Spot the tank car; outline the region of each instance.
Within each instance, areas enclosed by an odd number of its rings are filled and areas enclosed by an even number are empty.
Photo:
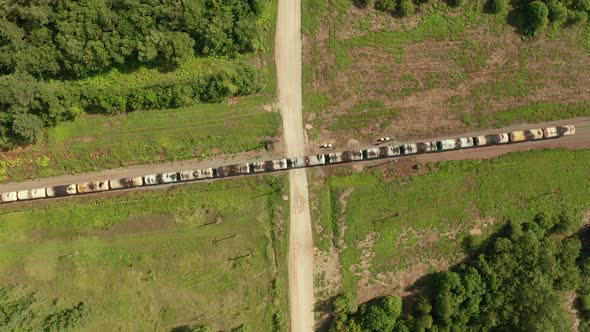
[[[474,142],[476,146],[494,145],[507,143],[509,142],[509,138],[508,134],[504,133],[500,133],[496,134],[493,134],[478,136],[474,138]]]
[[[116,190],[119,189],[124,189],[129,188],[138,187],[143,185],[143,178],[140,176],[136,177],[132,177],[119,179],[115,180],[111,180],[109,181],[109,185],[110,189]]]
[[[317,155],[307,156],[303,157],[305,158],[305,165],[308,166],[314,166],[323,165],[327,164],[325,155],[323,154],[319,154]]]
[[[529,140],[538,140],[543,139],[543,131],[540,129],[531,129],[529,130],[525,130],[525,135],[528,141]]]
[[[350,151],[344,151],[342,154],[342,159],[344,162],[355,161],[359,161],[363,160],[363,151],[361,150],[354,150]]]
[[[45,188],[37,188],[39,189],[35,189],[25,190],[17,192],[17,196],[18,200],[26,200],[37,199],[41,199],[46,197],[46,192]]]
[[[437,151],[437,146],[435,141],[429,141],[425,142],[421,142],[416,144],[417,148],[417,153],[424,153],[433,152]]]
[[[104,191],[109,190],[109,185],[108,181],[93,181],[95,182],[90,182],[77,184],[77,192],[82,194],[83,193],[88,193]]]
[[[416,154],[418,151],[417,145],[412,143],[410,144],[405,144],[401,146],[401,154],[404,155]]]
[[[274,159],[276,160],[272,160],[272,170],[276,171],[279,170],[284,170],[288,168],[288,164],[286,159]]]
[[[17,192],[7,192],[1,194],[0,197],[1,202],[5,203],[17,201],[18,197]]]
[[[557,127],[557,131],[560,136],[567,136],[574,135],[575,133],[575,126],[573,125],[568,125],[564,126],[561,126]]]
[[[333,164],[337,163],[344,162],[342,153],[340,152],[333,152],[328,154],[328,164]]]
[[[469,148],[474,146],[474,141],[472,137],[466,137],[462,138],[459,138],[458,140],[459,148]]]
[[[383,158],[398,156],[401,154],[401,148],[398,146],[393,145],[389,145],[387,146],[383,146],[379,148],[380,150],[380,156]]]
[[[239,164],[235,165],[223,166],[216,168],[216,172],[217,176],[222,177],[233,176],[242,175],[250,173],[250,165],[248,164]]]
[[[294,157],[287,159],[288,167],[289,168],[298,168],[305,167],[306,165],[306,158],[308,157]]]
[[[444,139],[446,140],[437,141],[437,145],[438,149],[439,150],[443,151],[450,150],[458,149],[460,146],[458,141],[460,141],[457,139]]]
[[[509,133],[510,142],[522,142],[527,140],[526,134],[524,130],[520,130],[522,131],[516,131]]]
[[[546,138],[554,138],[559,137],[559,135],[556,127],[549,127],[543,129],[543,137]]]
[[[380,148],[376,147],[374,148],[369,148],[365,150],[363,150],[364,158],[365,159],[375,159],[380,158]]]

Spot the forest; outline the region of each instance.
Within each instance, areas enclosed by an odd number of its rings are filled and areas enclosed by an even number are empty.
[[[86,1],[56,0],[23,1],[7,0],[0,3],[0,147],[7,148],[33,143],[42,136],[44,128],[72,119],[84,112],[99,113],[112,113],[142,109],[181,107],[198,102],[219,102],[229,97],[249,94],[260,90],[261,85],[256,70],[249,64],[201,74],[188,80],[145,87],[141,89],[122,89],[116,85],[97,90],[87,89],[71,82],[100,74],[115,68],[125,73],[143,66],[169,71],[196,57],[209,57],[233,59],[245,54],[258,51],[262,46],[259,37],[259,21],[269,3],[264,0],[207,0],[203,1],[181,0],[90,0]]]
[[[428,275],[423,282],[429,291],[419,291],[418,296],[412,307],[402,311],[402,299],[396,296],[378,298],[356,307],[351,297],[345,294],[338,297],[334,302],[334,317],[329,331],[558,331],[568,331],[572,329],[572,320],[567,312],[563,294],[567,291],[577,293],[575,305],[580,317],[580,332],[590,332],[590,230],[586,228],[582,232],[572,233],[576,219],[564,212],[558,218],[549,218],[541,213],[533,221],[524,223],[509,223],[481,244],[473,240],[471,254],[465,262],[450,270]]]

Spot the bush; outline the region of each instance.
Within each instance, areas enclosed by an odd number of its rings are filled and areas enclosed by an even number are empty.
[[[508,4],[507,0],[490,0],[487,5],[487,11],[494,14],[499,14],[504,12],[507,10]]]
[[[388,12],[391,14],[395,13],[395,12],[397,8],[397,1],[395,0],[377,0],[375,4],[376,9],[383,11]]]
[[[551,0],[547,2],[547,6],[549,11],[549,13],[548,17],[550,21],[555,23],[559,25],[565,23],[568,18],[568,15],[566,7],[560,2],[556,0]]]
[[[412,15],[415,11],[415,7],[414,3],[410,0],[400,0],[398,7],[398,12],[399,16],[403,17],[407,17]]]
[[[588,21],[588,13],[583,11],[570,11],[569,14],[569,20],[572,24],[576,24],[581,25],[586,24]]]
[[[23,113],[15,116],[12,125],[12,131],[19,141],[25,144],[35,143],[37,141],[42,137],[43,129],[43,123],[41,119],[35,115],[31,114]]]
[[[525,35],[532,36],[536,35],[545,29],[548,23],[548,19],[549,11],[547,7],[543,2],[539,1],[531,1],[525,8],[525,25],[523,31]]]
[[[446,2],[449,6],[453,7],[457,7],[462,6],[465,2],[465,0],[446,0]]]

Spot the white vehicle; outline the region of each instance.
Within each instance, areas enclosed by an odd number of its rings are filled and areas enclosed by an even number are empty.
[[[327,143],[320,145],[320,148],[331,148],[334,146],[330,143]]]

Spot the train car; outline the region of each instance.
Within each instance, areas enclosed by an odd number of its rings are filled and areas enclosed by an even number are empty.
[[[508,143],[509,141],[509,137],[507,133],[501,133],[497,134],[493,134],[478,136],[474,138],[474,142],[476,146],[481,146],[492,145]]]
[[[361,150],[355,150],[351,151],[346,151],[342,153],[342,159],[344,162],[355,161],[359,161],[363,160],[363,151]]]
[[[77,192],[81,194],[86,193],[90,193],[104,191],[109,190],[109,182],[107,181],[95,181],[93,182],[83,183],[77,184]]]
[[[571,125],[567,125],[565,126],[561,126],[557,127],[557,131],[560,137],[561,136],[567,136],[574,135],[575,133],[575,126]]]
[[[132,177],[119,179],[115,180],[111,180],[109,181],[109,185],[110,189],[116,190],[119,189],[124,189],[129,188],[138,187],[143,185],[143,178],[140,176],[136,177]]]
[[[458,140],[459,148],[470,148],[474,146],[474,141],[472,137],[466,137],[462,138],[459,138]]]
[[[71,195],[73,195],[77,193],[76,189],[76,185],[61,185],[63,186],[58,186],[50,187],[46,188],[46,197],[61,197]]]
[[[437,141],[437,144],[438,150],[444,151],[449,150],[459,149],[460,148],[459,141],[458,139],[447,139],[445,140]]]
[[[323,165],[327,164],[326,158],[324,154],[317,154],[319,155],[306,156],[304,157],[306,166],[314,166]]]
[[[525,130],[525,135],[527,138],[527,140],[538,140],[543,139],[543,131],[540,129],[531,129],[529,130]]]
[[[340,152],[333,152],[328,154],[328,164],[333,164],[343,162],[346,160],[343,160],[343,154]]]
[[[425,153],[434,152],[438,149],[435,141],[428,141],[426,142],[421,142],[416,144],[417,148],[417,153]]]
[[[308,157],[294,157],[287,159],[288,167],[289,168],[298,168],[305,167],[306,165],[306,158]]]
[[[236,164],[238,165],[234,165],[224,166],[216,168],[216,172],[217,176],[222,177],[233,176],[242,175],[250,173],[250,165],[248,164]]]
[[[2,193],[0,196],[0,201],[3,203],[5,203],[17,201],[18,197],[18,196],[17,192],[5,192],[7,193]]]
[[[157,174],[156,178],[158,182],[158,183],[163,184],[178,182],[179,180],[179,173],[177,172],[164,172],[166,173],[161,173]]]
[[[559,135],[556,127],[547,127],[549,128],[545,128],[541,131],[543,131],[543,137],[546,138],[555,138],[559,137]]]
[[[284,170],[288,168],[288,164],[287,159],[274,159],[276,160],[272,160],[272,170],[276,171],[280,170]]]
[[[383,158],[398,156],[401,154],[401,150],[400,146],[390,145],[386,146],[379,147],[380,151],[380,156]]]
[[[45,188],[40,188],[36,189],[24,190],[17,192],[17,196],[18,200],[26,200],[37,199],[41,199],[46,197],[46,192]]]
[[[401,154],[404,155],[416,154],[418,151],[417,145],[412,143],[413,144],[406,144],[401,146]]]
[[[145,185],[154,185],[158,184],[157,178],[157,174],[150,174],[152,175],[147,175],[143,176],[144,184]]]
[[[272,165],[272,161],[261,161],[257,162],[251,163],[251,166],[252,172],[257,173],[271,171],[273,170]]]
[[[510,142],[522,142],[527,140],[526,134],[524,130],[520,130],[522,131],[516,131],[509,133]]]
[[[77,194],[77,185],[75,184],[71,184],[65,187],[65,191],[66,195],[73,195]]]
[[[180,173],[180,181],[184,181],[201,180],[211,178],[213,177],[213,169],[211,168],[205,168],[203,169],[198,169],[182,171]]]
[[[369,148],[365,150],[363,150],[364,158],[365,159],[376,159],[381,157],[380,152],[380,148],[376,147],[374,148]]]

